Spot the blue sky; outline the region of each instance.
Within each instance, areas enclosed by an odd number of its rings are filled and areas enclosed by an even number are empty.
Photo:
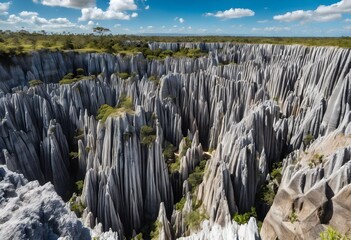
[[[321,1],[309,0],[249,0],[245,1],[221,0],[122,0],[0,0],[0,29],[37,31],[44,30],[48,32],[60,32],[91,33],[94,26],[101,26],[109,28],[113,34],[150,34],[154,33],[165,34],[210,35],[264,36],[351,36],[351,0],[325,0]]]

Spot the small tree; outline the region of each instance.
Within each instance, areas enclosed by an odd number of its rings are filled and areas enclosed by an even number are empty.
[[[102,47],[102,42],[103,36],[105,33],[110,32],[110,29],[98,26],[99,27],[94,27],[93,30],[93,32],[99,34],[100,36],[100,43]]]

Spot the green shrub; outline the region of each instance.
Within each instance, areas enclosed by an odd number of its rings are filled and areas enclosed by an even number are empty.
[[[77,129],[75,132],[74,138],[77,142],[79,139],[83,139],[84,137],[84,130],[82,129]]]
[[[119,103],[117,107],[119,108],[123,108],[129,110],[134,110],[134,106],[133,101],[131,97],[121,96],[120,99]]]
[[[171,161],[175,159],[175,153],[176,149],[174,145],[170,143],[168,144],[167,144],[163,152],[164,157],[166,161],[168,160],[172,160]]]
[[[160,222],[157,220],[152,224],[151,229],[150,235],[151,239],[158,239],[160,232],[161,228],[162,230],[162,226],[161,222]]]
[[[351,240],[351,238],[350,236],[344,235],[339,232],[330,226],[328,226],[326,230],[325,228],[325,231],[321,232],[320,235],[321,240]]]
[[[99,109],[98,108],[98,113],[96,117],[97,120],[101,120],[104,123],[107,119],[109,116],[113,115],[118,116],[125,112],[130,114],[134,114],[133,107],[134,109],[132,99],[129,97],[124,97],[122,96],[119,103],[117,107],[112,107],[106,104],[101,105]]]
[[[298,220],[298,217],[295,211],[295,209],[292,209],[292,211],[289,216],[288,218],[291,223],[293,223]]]
[[[76,75],[85,75],[85,72],[83,68],[77,68],[76,71]]]
[[[73,195],[69,201],[70,205],[70,207],[71,211],[75,212],[75,213],[79,218],[81,217],[83,212],[85,208],[84,204],[79,200],[78,201],[77,196],[78,195],[74,194]]]
[[[259,190],[260,199],[268,205],[272,205],[276,194],[278,190],[279,184],[281,183],[282,175],[282,163],[280,162],[273,164],[273,168],[270,174],[271,178],[269,182],[267,182],[267,184],[261,187],[260,192]]]
[[[40,80],[33,80],[29,81],[29,86],[32,87],[37,86],[42,84],[44,83]]]
[[[180,158],[178,157],[176,157],[174,161],[169,164],[168,165],[168,169],[170,174],[174,173],[178,171],[179,171],[180,167]]]
[[[156,132],[152,127],[145,125],[141,127],[140,134],[141,144],[145,145],[149,145],[155,141],[156,139]]]
[[[71,40],[67,39],[64,41],[63,47],[62,45],[62,49],[66,50],[70,50],[74,49],[74,46]]]
[[[277,180],[278,183],[280,183],[282,178],[282,168],[274,168],[271,173],[271,178],[272,178],[276,180]]]
[[[76,195],[81,195],[82,193],[82,192],[84,185],[84,181],[82,180],[78,180],[80,181],[75,182],[75,189],[74,191],[78,194]]]
[[[276,193],[276,191],[272,188],[275,186],[271,185],[268,185],[268,184],[264,186],[263,186],[261,190],[262,191],[262,195],[261,198],[267,205],[271,206],[273,203]]]
[[[314,137],[312,136],[314,135],[308,134],[304,137],[303,141],[305,146],[309,146],[312,142],[313,140],[314,142]]]
[[[129,73],[125,72],[120,72],[119,74],[118,72],[118,77],[124,80],[128,79],[130,77]]]
[[[241,225],[244,224],[248,223],[249,219],[252,217],[257,218],[257,215],[256,210],[253,206],[250,211],[251,212],[247,212],[243,214],[235,213],[233,217],[233,220],[239,224]]]
[[[62,78],[65,79],[73,79],[75,75],[73,73],[69,73],[67,74]]]
[[[195,230],[199,229],[202,222],[206,219],[208,219],[207,215],[199,212],[197,211],[193,211],[189,213],[185,216],[185,225],[189,226],[190,229]]]
[[[186,198],[183,196],[180,201],[176,203],[176,210],[182,211],[181,210],[183,209],[186,202]]]
[[[144,238],[143,239],[143,235],[144,234],[140,233],[138,234],[133,238],[136,240],[143,240]]]
[[[164,157],[168,167],[168,171],[169,173],[173,173],[179,170],[180,166],[180,158],[175,155],[176,149],[172,144],[168,143],[165,148],[163,152]]]
[[[194,172],[189,175],[188,180],[189,185],[191,188],[191,192],[193,193],[198,185],[201,183],[203,178],[206,164],[206,160],[202,160],[199,165],[195,168]]]
[[[73,74],[74,73],[69,73],[64,76],[59,82],[60,85],[67,84],[71,84],[77,82],[81,80],[90,80],[94,79],[94,76],[85,76],[84,74],[84,70],[81,68],[76,69],[77,75]]]
[[[114,108],[106,104],[102,104],[104,105],[101,105],[98,111],[98,114],[96,118],[98,120],[102,120],[100,121],[105,122],[110,115],[116,113],[117,109]]]
[[[79,157],[79,153],[77,152],[70,152],[69,155],[70,159],[75,159]]]

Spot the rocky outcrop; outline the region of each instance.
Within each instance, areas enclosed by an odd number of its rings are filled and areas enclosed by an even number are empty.
[[[248,223],[243,225],[239,225],[235,222],[229,224],[224,227],[216,224],[212,224],[208,221],[203,222],[201,231],[192,235],[188,237],[179,238],[179,239],[186,240],[186,239],[191,240],[198,240],[213,239],[217,240],[222,239],[242,239],[255,240],[260,239],[257,229],[257,226],[255,218],[251,218]]]
[[[84,227],[82,222],[78,219],[74,213],[70,211],[60,197],[56,193],[52,184],[48,183],[42,186],[36,181],[30,182],[20,174],[12,172],[2,165],[0,167],[0,234],[2,239],[55,239],[62,237],[73,239],[90,239],[90,230]]]
[[[191,233],[184,223],[187,213],[203,210],[209,219],[197,236],[201,239],[227,232],[240,237],[241,232],[249,231],[256,238],[255,222],[251,219],[247,227],[239,227],[231,220],[234,213],[244,213],[257,205],[257,194],[261,186],[265,183],[274,163],[279,162],[286,157],[282,183],[275,202],[264,223],[263,236],[271,236],[315,234],[326,224],[342,219],[347,220],[340,211],[347,208],[340,203],[347,200],[347,164],[348,148],[334,156],[336,149],[324,154],[328,162],[336,161],[340,169],[332,168],[330,163],[309,169],[308,163],[299,168],[295,161],[314,139],[322,145],[330,134],[350,134],[350,67],[351,57],[350,50],[327,47],[281,46],[267,45],[246,45],[226,43],[149,43],[151,49],[167,49],[175,51],[184,48],[199,48],[209,54],[195,59],[167,57],[163,60],[147,60],[140,54],[129,56],[89,53],[80,54],[72,52],[43,52],[13,57],[8,62],[0,61],[0,148],[0,163],[7,165],[10,170],[21,172],[30,180],[38,180],[42,185],[50,180],[61,197],[69,197],[74,181],[85,178],[82,198],[86,206],[85,222],[90,226],[112,231],[119,236],[133,236],[158,218],[166,228],[162,230],[164,238],[186,236]],[[329,209],[332,204],[338,214],[313,222],[310,230],[300,227],[297,232],[284,220],[292,208],[302,222],[313,217],[310,209]],[[67,73],[74,72],[78,68],[83,68],[87,77],[67,85],[56,83]],[[163,152],[171,143],[176,147],[173,162],[177,169],[169,175],[169,163]],[[98,121],[99,108],[106,103],[114,109],[108,118]],[[305,199],[327,199],[313,204],[304,213],[300,213],[307,203],[302,206],[296,196]],[[174,209],[174,204],[183,196],[186,202],[182,210]],[[44,84],[29,87],[27,82],[34,79],[42,80]],[[141,132],[145,125],[151,131],[145,140]],[[283,212],[278,206],[287,201],[294,204],[287,204]],[[120,72],[128,72],[130,77],[122,80]],[[169,228],[166,219],[171,223],[173,229]],[[284,194],[289,200],[280,200]],[[340,224],[340,231],[347,231]],[[287,181],[291,176],[295,181]]]
[[[139,231],[142,225],[143,221],[156,219],[158,212],[160,203],[165,202],[169,214],[173,204],[172,189],[169,182],[168,172],[163,158],[161,145],[162,141],[162,133],[159,127],[155,137],[155,141],[147,145],[140,145],[140,128],[146,125],[145,113],[138,107],[134,115],[129,115],[124,113],[121,117],[111,117],[107,119],[106,123],[99,125],[103,130],[99,135],[100,139],[96,139],[95,146],[88,154],[96,155],[90,158],[99,159],[101,163],[93,169],[88,170],[85,179],[85,185],[83,193],[83,198],[89,211],[101,222],[106,230],[110,227],[115,231],[131,233],[134,230]]]
[[[283,178],[273,204],[266,218],[262,227],[261,234],[264,239],[273,239],[285,237],[291,238],[310,239],[319,237],[320,232],[324,231],[329,224],[343,234],[350,232],[350,214],[349,197],[351,192],[350,185],[350,166],[351,140],[344,134],[342,125],[338,130],[326,136],[316,140],[308,149],[306,153],[302,153],[297,152],[292,154],[285,160]]]

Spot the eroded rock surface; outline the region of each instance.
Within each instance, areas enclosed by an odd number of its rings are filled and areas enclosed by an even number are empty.
[[[84,227],[82,222],[78,219],[74,213],[70,211],[63,201],[54,190],[54,186],[50,183],[40,186],[37,180],[30,182],[20,174],[9,171],[6,166],[0,165],[0,233],[1,239],[56,239],[60,237],[66,237],[70,239],[82,239],[80,240],[90,239],[90,230]]]
[[[25,177],[43,184],[49,181],[54,184],[56,192],[66,199],[71,195],[74,181],[84,178],[83,201],[86,207],[85,222],[91,228],[98,227],[102,231],[112,231],[112,235],[132,237],[156,220],[162,223],[161,238],[192,237],[196,239],[207,239],[216,234],[225,238],[226,234],[241,239],[246,235],[258,239],[256,221],[251,219],[248,225],[239,226],[232,221],[233,214],[246,212],[255,206],[263,217],[269,208],[258,202],[260,188],[268,181],[274,164],[284,159],[283,179],[274,203],[265,220],[261,233],[264,238],[290,236],[315,238],[327,225],[331,225],[343,233],[349,231],[346,225],[336,225],[337,221],[350,221],[347,216],[351,216],[348,202],[350,150],[345,143],[342,150],[335,147],[324,153],[325,162],[309,164],[298,159],[313,157],[312,153],[301,156],[303,151],[318,151],[309,144],[315,140],[317,146],[331,145],[330,136],[347,135],[351,133],[350,101],[351,59],[350,50],[328,47],[282,46],[268,45],[246,45],[226,43],[149,43],[150,49],[167,49],[176,51],[182,48],[198,48],[208,52],[207,56],[193,59],[168,57],[163,60],[147,60],[140,54],[129,56],[89,53],[34,53],[28,56],[16,56],[8,63],[0,65],[0,149],[0,162],[11,170],[23,173]],[[87,76],[80,81],[64,84],[56,83],[67,73],[73,72],[78,68],[83,68]],[[186,224],[191,212],[201,212],[202,229],[192,229]],[[102,104],[110,105],[115,111],[104,119],[96,119]],[[42,80],[45,84],[29,87],[28,82],[34,79]],[[169,160],[165,156],[165,149],[172,144],[174,149]],[[287,221],[293,208],[298,220],[291,223]],[[141,133],[146,125],[152,130],[145,140]],[[122,79],[120,74],[127,71],[129,78]]]

